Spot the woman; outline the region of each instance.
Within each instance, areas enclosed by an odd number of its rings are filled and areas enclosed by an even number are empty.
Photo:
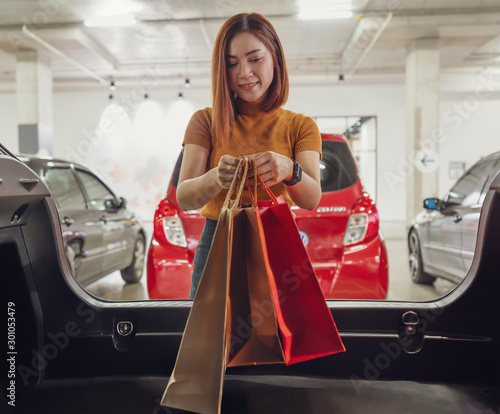
[[[195,255],[191,288],[189,298],[194,298],[206,260],[222,205],[234,175],[240,154],[255,158],[255,167],[265,183],[277,196],[283,194],[287,202],[312,211],[318,204],[321,196],[319,165],[321,154],[321,137],[318,129],[312,118],[280,108],[287,100],[289,87],[287,70],[282,46],[273,26],[264,16],[256,13],[243,13],[231,17],[220,29],[214,47],[212,62],[212,84],[213,106],[199,111],[194,114],[186,130],[184,141],[184,152],[177,193],[178,204],[184,211],[203,207],[201,213],[207,220]],[[268,199],[266,192],[259,189],[258,199]]]

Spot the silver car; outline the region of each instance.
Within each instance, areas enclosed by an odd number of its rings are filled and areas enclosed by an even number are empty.
[[[459,284],[471,267],[475,248],[480,214],[486,193],[495,176],[500,172],[500,152],[496,152],[480,160],[464,173],[442,200],[435,198],[425,199],[423,203],[424,209],[415,219],[409,231],[408,238],[410,275],[415,283],[432,284],[438,276]]]
[[[23,155],[18,157],[42,178],[54,197],[58,208],[68,261],[75,277],[84,286],[115,271],[120,270],[123,280],[128,283],[138,282],[142,278],[145,256],[146,233],[140,220],[133,212],[126,208],[126,200],[117,197],[95,172],[80,164],[52,158]]]

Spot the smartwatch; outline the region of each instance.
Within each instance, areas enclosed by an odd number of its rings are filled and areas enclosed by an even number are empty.
[[[289,180],[285,180],[281,181],[286,185],[289,186],[293,186],[301,181],[302,173],[302,168],[300,164],[295,160],[293,159],[294,166],[293,167],[293,174],[291,179]]]

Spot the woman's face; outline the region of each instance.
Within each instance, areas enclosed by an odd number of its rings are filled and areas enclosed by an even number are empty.
[[[274,69],[272,55],[262,42],[249,32],[243,32],[236,35],[230,42],[226,58],[226,64],[229,87],[239,98],[245,101],[259,103],[265,98],[267,90],[273,81]]]

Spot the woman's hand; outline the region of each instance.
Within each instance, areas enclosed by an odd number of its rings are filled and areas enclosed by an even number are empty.
[[[239,160],[238,158],[228,155],[223,155],[220,159],[219,163],[217,167],[217,183],[220,187],[225,189],[229,189],[233,179],[238,166]]]
[[[293,168],[294,164],[291,159],[283,155],[270,151],[262,153],[256,154],[247,157],[255,159],[255,164],[258,173],[267,187],[269,187],[283,181],[291,178],[293,174]]]

